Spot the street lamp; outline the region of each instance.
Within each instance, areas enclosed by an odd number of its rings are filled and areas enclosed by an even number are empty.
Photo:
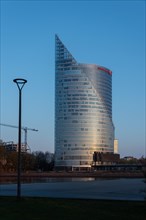
[[[27,84],[27,80],[19,78],[17,78],[12,81],[15,83],[16,83],[19,90],[19,119],[18,134],[18,158],[17,173],[17,198],[20,198],[21,196],[21,103],[22,89],[24,86],[26,82]]]

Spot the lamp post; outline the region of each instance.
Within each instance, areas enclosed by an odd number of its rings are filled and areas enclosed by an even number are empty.
[[[13,80],[14,84],[15,82],[19,90],[19,119],[18,134],[18,157],[17,172],[17,198],[20,198],[21,196],[21,101],[22,93],[22,89],[24,86],[26,82],[27,84],[27,80],[19,78],[17,78]]]

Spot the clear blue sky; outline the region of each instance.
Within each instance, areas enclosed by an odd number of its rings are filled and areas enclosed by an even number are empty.
[[[1,48],[0,105],[1,115],[0,119],[1,123],[16,125],[18,124],[18,90],[16,86],[13,82],[14,78],[21,77],[27,79],[28,82],[23,89],[23,101],[22,124],[30,128],[34,128],[39,130],[39,132],[28,131],[28,143],[33,151],[37,150],[54,152],[54,116],[55,54],[55,47],[54,36],[56,32],[63,42],[79,63],[92,63],[105,66],[113,71],[113,118],[116,137],[119,141],[119,151],[121,157],[130,155],[138,158],[145,154],[145,51],[145,1],[1,1]],[[17,129],[1,126],[0,139],[17,142]]]

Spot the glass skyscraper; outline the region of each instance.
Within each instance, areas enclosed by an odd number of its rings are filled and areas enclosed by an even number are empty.
[[[93,160],[93,152],[114,153],[114,126],[112,120],[112,71],[102,66],[91,64],[81,64],[77,62],[61,41],[57,35],[55,37],[55,167],[60,169],[65,168],[72,169],[77,168],[81,169],[91,167]]]

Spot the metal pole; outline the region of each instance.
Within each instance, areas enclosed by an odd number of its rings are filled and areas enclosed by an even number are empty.
[[[18,122],[19,120],[18,125],[19,123],[18,130],[18,158],[17,173],[17,198],[19,198],[20,200],[21,196],[21,128],[22,130],[21,125],[21,107],[22,103],[21,105],[22,93],[22,89],[24,85],[27,81],[28,80],[22,79],[14,79],[13,81],[16,83],[19,90],[19,115]]]
[[[18,171],[17,186],[17,197],[20,198],[21,196],[21,95],[22,97],[21,93],[21,89],[19,89],[19,121],[18,136]]]

